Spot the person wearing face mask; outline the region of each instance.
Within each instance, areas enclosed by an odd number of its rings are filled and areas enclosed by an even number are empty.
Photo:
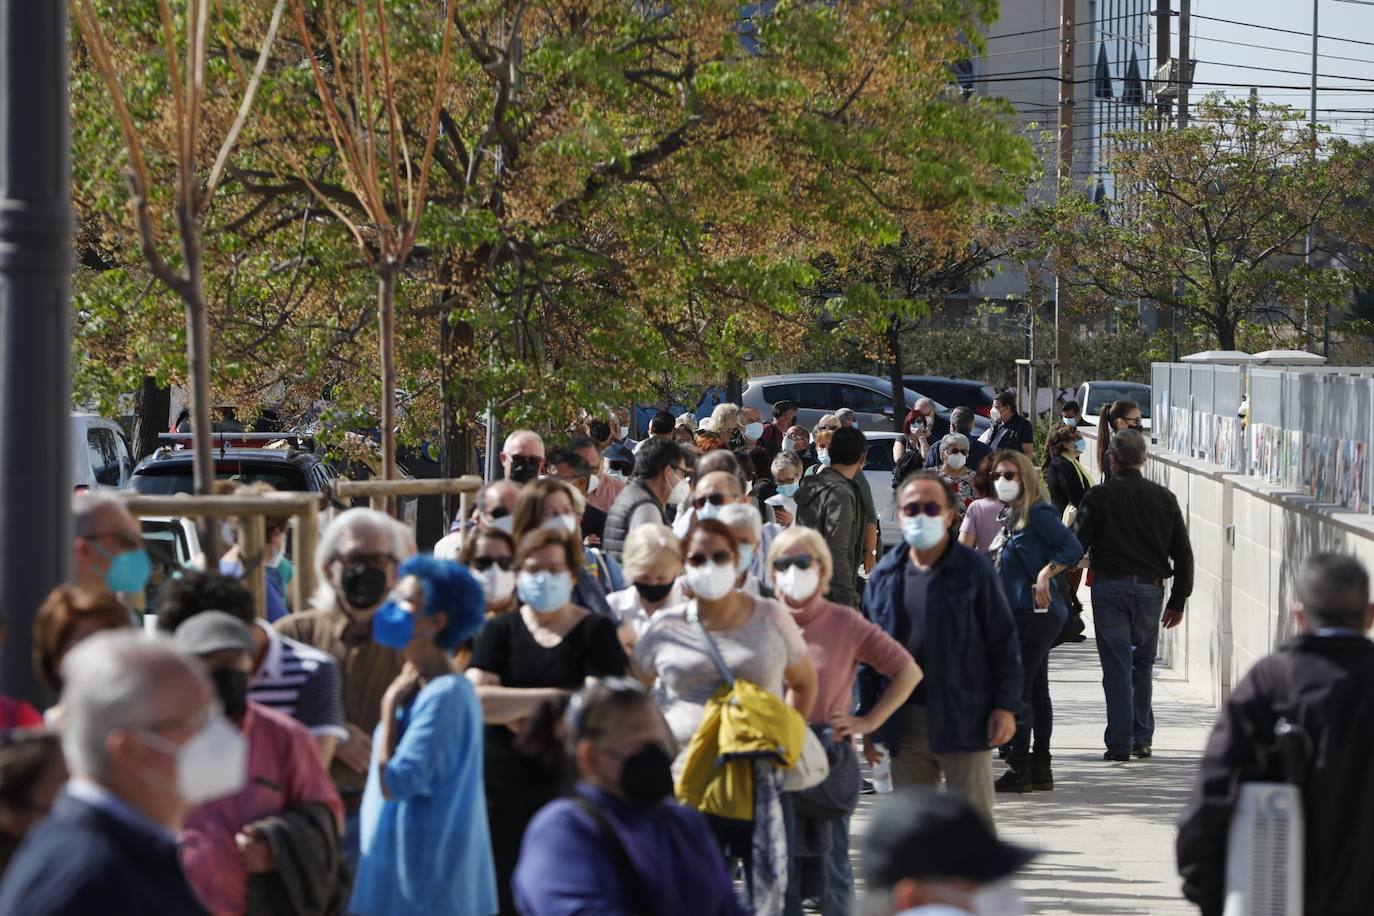
[[[949,432],[963,434],[969,441],[969,455],[966,465],[975,469],[993,451],[990,447],[972,435],[976,414],[972,409],[966,406],[961,406],[950,410]],[[941,445],[942,439],[936,441],[926,457],[925,470],[937,470],[943,466],[944,462]]]
[[[853,410],[849,408],[841,408],[835,411],[834,418],[838,423],[841,428],[849,428],[857,426],[857,419]]]
[[[1079,506],[1086,490],[1092,486],[1091,477],[1081,463],[1081,457],[1086,449],[1086,441],[1075,426],[1061,425],[1054,428],[1047,439],[1044,457],[1041,470],[1051,502],[1063,518],[1066,509]]]
[[[1034,456],[1034,427],[1030,420],[1018,411],[1015,393],[1008,390],[1000,393],[995,397],[993,407],[994,423],[982,437],[984,442],[993,450],[1007,450],[1020,451],[1028,456]]]
[[[1075,400],[1066,400],[1061,406],[1061,421],[1064,425],[1076,427],[1082,424],[1082,414],[1081,405]]]
[[[632,585],[607,597],[619,627],[622,644],[628,653],[648,626],[654,614],[661,609],[679,604],[685,599],[679,579],[683,571],[680,541],[667,526],[657,523],[648,523],[635,528],[627,539],[624,552],[624,572]]]
[[[211,610],[193,616],[178,627],[172,639],[181,651],[200,660],[206,667],[224,715],[246,742],[246,780],[238,791],[200,804],[188,813],[178,838],[180,858],[188,880],[208,911],[215,913],[240,913],[252,910],[250,883],[259,876],[273,875],[279,862],[290,865],[296,853],[304,854],[317,835],[328,837],[328,848],[320,861],[334,861],[344,816],[340,799],[304,727],[288,717],[248,700],[254,642],[249,627],[231,614]],[[294,821],[296,827],[278,834],[293,855],[276,855],[259,822],[273,817]],[[339,877],[337,872],[311,875],[316,887],[327,898]],[[262,786],[275,786],[277,791],[263,792]]]
[[[577,495],[568,484],[555,477],[545,477],[527,486],[522,490],[516,506],[513,538],[518,545],[530,531],[541,528],[562,531],[581,541],[576,506]],[[575,573],[573,602],[596,613],[609,616],[610,610],[605,597],[613,588],[586,564],[589,548],[582,552],[583,566]],[[611,578],[608,570],[606,578]]]
[[[739,555],[738,563],[739,575],[736,587],[747,594],[773,599],[775,595],[767,583],[765,573],[768,550],[778,530],[776,525],[764,526],[757,510],[749,503],[736,503],[723,506],[717,518],[729,527],[737,540]],[[771,528],[765,535],[765,527]]]
[[[559,794],[558,774],[542,756],[524,752],[517,738],[526,720],[548,702],[581,687],[587,677],[623,676],[628,664],[611,617],[593,613],[573,602],[574,573],[582,567],[581,548],[575,535],[551,528],[535,528],[518,541],[516,556],[518,611],[490,620],[477,635],[466,676],[476,686],[486,724],[484,735],[484,778],[501,913],[515,913],[510,882],[527,824],[539,808]]]
[[[264,516],[266,539],[264,557],[266,588],[266,619],[272,623],[288,614],[285,587],[295,573],[286,554],[286,535],[290,516]],[[236,520],[224,520],[227,527],[223,541],[231,546],[219,560],[219,573],[238,579],[245,576],[239,542],[240,523]],[[241,496],[265,496],[277,491],[268,484],[258,482],[237,487],[233,492]]]
[[[635,648],[631,659],[634,672],[647,686],[657,681],[662,691],[661,707],[678,746],[683,749],[674,763],[674,775],[682,775],[685,751],[702,722],[707,703],[723,682],[722,675],[697,626],[703,626],[733,677],[747,681],[784,699],[804,717],[810,714],[817,692],[815,670],[798,626],[779,602],[746,594],[735,586],[739,578],[739,546],[733,530],[716,518],[697,521],[683,542],[684,582],[691,599],[685,604],[657,612]],[[756,827],[768,834],[775,814],[777,826],[781,826],[780,808],[764,819],[745,820],[707,815],[711,828],[727,859],[742,859],[752,895],[769,893],[769,887],[753,885],[753,857],[757,840],[772,853],[780,852],[785,873],[786,851],[773,847],[773,836],[755,837]]]
[[[782,528],[790,526],[794,522],[796,507],[796,496],[799,490],[804,469],[797,452],[783,451],[774,458],[771,466],[774,482],[775,494],[766,500],[774,512],[777,527]]]
[[[919,469],[932,448],[950,431],[949,422],[937,416],[937,406],[933,400],[923,397],[917,400],[911,410],[906,414],[902,426],[904,438],[894,442],[893,449],[894,460],[899,462],[905,458],[910,462],[916,462],[913,469]],[[912,457],[913,452],[918,453],[919,457]]]
[[[345,807],[345,827],[342,850],[347,862],[356,862],[359,848],[359,811],[371,756],[371,735],[378,722],[382,696],[404,664],[400,654],[372,639],[372,616],[394,586],[397,565],[411,554],[403,526],[383,513],[368,509],[350,509],[338,515],[322,534],[314,556],[318,586],[311,610],[291,614],[276,623],[278,634],[317,649],[334,660],[341,677],[347,739],[338,745],[330,770]]]
[[[680,537],[684,537],[689,529],[699,520],[718,518],[726,505],[747,503],[750,499],[746,493],[746,479],[735,456],[724,450],[701,457],[697,462],[695,470],[695,480],[685,512],[679,514],[673,525],[673,530]]]
[[[504,477],[518,486],[522,486],[538,478],[544,469],[545,449],[542,438],[536,433],[530,430],[518,430],[511,433],[505,441],[500,456],[500,462]]]
[[[801,462],[804,470],[816,462],[815,452],[811,447],[811,436],[806,428],[798,425],[793,425],[785,431],[782,449],[783,452],[795,454]]]
[[[410,916],[421,913],[493,913],[498,903],[482,776],[481,753],[482,708],[473,685],[452,667],[452,653],[483,625],[485,600],[478,582],[458,563],[418,555],[400,565],[396,589],[373,617],[374,639],[402,654],[406,664],[383,697],[362,813],[362,852],[348,912],[363,916]]]
[[[626,486],[626,481],[619,473],[611,474],[603,462],[602,452],[595,440],[584,435],[570,437],[566,451],[580,457],[586,462],[590,474],[595,476],[594,486],[589,476],[587,498],[589,504],[602,512],[608,513],[615,501]]]
[[[551,474],[576,489],[582,498],[580,532],[586,546],[599,546],[604,530],[607,514],[590,503],[589,493],[600,485],[599,477],[581,456],[567,450],[557,450],[548,457]]]
[[[677,442],[666,439],[651,439],[643,445],[635,462],[632,481],[624,489],[608,513],[602,544],[607,553],[618,559],[622,557],[627,537],[636,528],[645,524],[668,524],[667,507],[680,504],[686,498],[691,470],[691,458]]]
[[[709,428],[713,429],[721,439],[725,447],[733,451],[738,445],[740,437],[739,430],[741,423],[741,409],[739,405],[723,401],[715,406],[709,418]],[[708,425],[703,423],[703,428]]]
[[[855,467],[845,474],[858,489],[860,500],[861,534],[861,565],[866,572],[871,572],[878,558],[878,515],[870,484],[862,471],[867,459],[867,439],[863,438],[863,453]],[[823,417],[817,428],[816,441],[818,449],[818,463],[806,469],[802,478],[807,479],[819,474],[824,467],[834,464],[833,439],[839,427],[832,431],[825,425],[827,418]],[[851,433],[846,433],[844,438],[852,445],[856,441]],[[857,431],[857,426],[846,427]],[[831,419],[831,424],[839,422]]]
[[[906,703],[877,733],[865,737],[864,755],[871,762],[878,760],[878,742],[890,752],[893,782],[899,786],[947,784],[950,790],[964,793],[989,826],[993,823],[993,786],[990,748],[1004,745],[1015,733],[1015,713],[1021,706],[1023,676],[1015,623],[988,558],[955,542],[950,532],[957,515],[956,501],[948,486],[935,474],[923,470],[909,478],[898,493],[898,512],[907,549],[888,551],[867,583],[864,599],[865,615],[906,647],[926,675]],[[884,679],[867,671],[860,674],[860,712],[872,710],[890,688]]]
[[[862,840],[862,860],[868,895],[865,912],[885,916],[1021,916],[1028,911],[1013,881],[1014,874],[1036,857],[1035,851],[998,840],[973,806],[959,795],[924,789],[906,789],[890,797],[878,809]]]
[[[516,609],[515,591],[516,575],[513,565],[515,551],[513,538],[502,530],[490,528],[479,528],[469,537],[457,559],[466,566],[482,587],[485,604],[485,613],[489,618],[508,613]]]
[[[128,511],[119,497],[101,493],[86,492],[75,496],[72,504],[74,537],[72,559],[72,582],[79,587],[123,594],[140,594],[147,584],[152,568],[138,522]]]
[[[905,648],[854,609],[824,599],[833,567],[829,549],[816,531],[795,525],[775,538],[766,558],[774,588],[802,632],[816,672],[818,694],[809,719],[812,728],[832,742],[841,742],[840,752],[854,762],[853,736],[875,733],[893,712],[904,704],[921,679],[921,671]],[[820,912],[825,916],[843,916],[853,912],[853,876],[849,858],[849,813],[820,825],[830,833],[830,854],[824,858]],[[865,716],[853,716],[852,688],[861,662],[892,681],[879,703]],[[832,774],[852,772],[854,800],[859,796],[857,761],[851,769],[832,766]],[[799,912],[800,897],[795,900]]]
[[[742,916],[746,911],[736,896],[722,859],[712,851],[713,840],[703,815],[674,801],[670,763],[676,749],[671,733],[649,693],[636,681],[620,678],[594,682],[572,698],[564,718],[566,749],[576,769],[577,786],[569,797],[552,802],[539,812],[526,836],[514,878],[516,900],[525,916],[557,916],[568,912],[651,913],[665,916]]]
[[[1005,451],[994,454],[993,485],[998,498],[1007,506],[1003,521],[1005,534],[997,564],[999,577],[1017,625],[1023,669],[1022,707],[1012,744],[1008,770],[995,784],[997,792],[1026,792],[1053,789],[1050,743],[1053,723],[1048,670],[1049,652],[1069,616],[1067,600],[1056,577],[1075,566],[1084,555],[1083,547],[1042,493],[1039,475],[1030,460],[1020,452]]]
[[[103,916],[184,916],[206,912],[187,880],[177,855],[176,834],[194,806],[241,790],[246,776],[247,749],[242,734],[224,717],[202,664],[178,652],[168,640],[150,638],[131,630],[97,634],[74,648],[62,664],[64,719],[61,744],[72,777],[54,803],[50,814],[29,832],[0,883],[0,912],[42,916],[97,912]]]
[[[747,406],[740,409],[737,420],[738,427],[731,440],[731,449],[738,451],[747,451],[758,445],[764,434],[765,428],[758,410]]]
[[[959,504],[959,514],[961,519],[967,508],[977,497],[973,487],[974,472],[968,465],[970,443],[967,437],[958,433],[951,433],[940,441],[939,448],[945,459],[937,474],[954,492]]]
[[[1110,446],[1114,436],[1121,431],[1128,430],[1143,432],[1143,417],[1139,405],[1135,402],[1127,400],[1120,400],[1114,402],[1100,413],[1097,441],[1098,466],[1101,470],[1104,484],[1117,472],[1110,454]]]

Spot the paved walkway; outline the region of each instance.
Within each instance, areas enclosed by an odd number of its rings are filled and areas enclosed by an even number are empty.
[[[1175,819],[1191,788],[1198,759],[1216,713],[1172,670],[1156,668],[1154,703],[1157,723],[1153,759],[1114,764],[1101,760],[1105,712],[1095,645],[1090,641],[1056,648],[1051,655],[1051,689],[1055,710],[1054,751],[1055,791],[1020,795],[999,795],[995,811],[1001,837],[1042,850],[1040,855],[1017,880],[1031,914],[1145,914],[1198,912],[1181,897],[1174,859]],[[882,796],[864,796],[853,823],[856,881],[862,881],[857,861],[858,841],[871,810]],[[997,774],[1006,767],[995,760]]]

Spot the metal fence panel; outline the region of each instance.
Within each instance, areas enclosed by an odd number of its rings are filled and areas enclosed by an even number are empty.
[[[1170,392],[1170,363],[1153,363],[1151,367],[1151,414],[1152,418],[1151,433],[1153,441],[1157,444],[1168,443],[1168,407],[1171,403]]]
[[[1251,423],[1261,423],[1272,426],[1283,428],[1284,412],[1284,400],[1283,381],[1285,373],[1279,370],[1255,368],[1249,370],[1249,417]]]

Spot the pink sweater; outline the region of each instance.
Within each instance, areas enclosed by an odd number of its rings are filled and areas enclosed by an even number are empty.
[[[860,662],[866,663],[885,676],[894,678],[913,658],[903,646],[852,608],[828,601],[818,594],[800,608],[785,604],[801,630],[816,671],[819,692],[810,716],[811,722],[828,722],[832,714],[850,712],[852,708],[852,688]]]

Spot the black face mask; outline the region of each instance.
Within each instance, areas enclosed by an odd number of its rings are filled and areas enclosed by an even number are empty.
[[[645,601],[653,603],[663,601],[672,590],[674,583],[658,584],[641,583],[636,581],[634,586],[640,595]]]
[[[513,483],[524,484],[537,478],[542,461],[538,457],[530,456],[511,456],[508,477]]]
[[[672,795],[674,786],[671,771],[671,758],[658,744],[652,744],[623,760],[619,786],[632,803],[646,807],[653,805]]]
[[[249,683],[249,673],[240,670],[229,668],[217,668],[209,672],[217,695],[223,707],[224,714],[231,720],[238,722],[242,720],[246,712]]]
[[[387,571],[365,563],[354,563],[345,567],[340,576],[340,586],[343,597],[350,607],[359,610],[371,609],[380,603],[387,589]]]

